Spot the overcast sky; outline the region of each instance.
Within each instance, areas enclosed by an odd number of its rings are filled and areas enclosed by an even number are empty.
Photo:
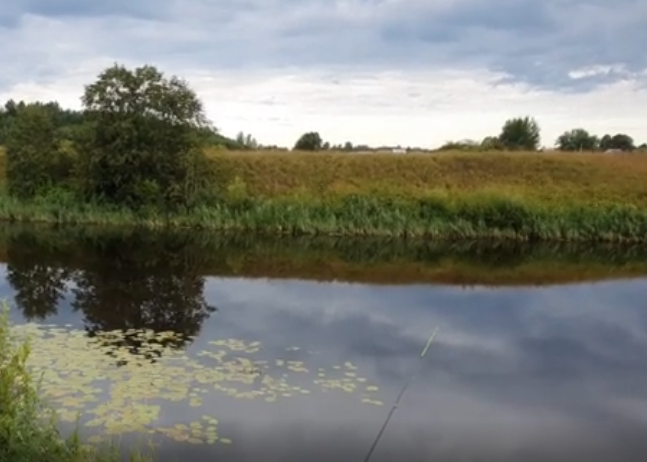
[[[446,141],[497,134],[507,117],[534,115],[542,127],[542,144],[550,146],[563,130],[582,126],[597,134],[626,132],[640,142],[647,141],[647,0],[187,0],[155,0],[97,2],[88,0],[4,0],[0,9],[0,61],[4,63],[0,77],[0,99],[55,99],[65,106],[78,107],[83,85],[90,82],[101,70],[115,62],[131,65],[154,64],[164,72],[186,78],[204,101],[212,122],[226,135],[250,131],[261,143],[291,145],[303,131],[316,130],[330,142],[436,146]]]

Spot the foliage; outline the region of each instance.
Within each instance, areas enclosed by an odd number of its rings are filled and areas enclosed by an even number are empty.
[[[509,119],[503,126],[498,139],[501,144],[505,149],[514,150],[521,150],[534,151],[538,149],[540,141],[540,129],[538,124],[533,118],[527,117],[522,118],[517,118]]]
[[[625,151],[633,151],[635,148],[633,138],[628,135],[619,133],[612,136],[607,134],[602,137],[600,141],[600,149],[605,150],[615,149]]]
[[[88,224],[99,223],[141,226],[147,228],[171,228],[180,227],[284,235],[331,235],[442,239],[486,239],[532,241],[637,242],[644,243],[647,235],[647,209],[627,204],[609,203],[605,204],[581,203],[562,198],[562,202],[552,204],[521,196],[513,197],[494,191],[470,192],[450,195],[441,191],[429,191],[416,197],[393,194],[377,194],[366,191],[357,193],[331,194],[321,197],[304,194],[268,199],[253,196],[238,200],[233,198],[209,207],[202,207],[169,216],[157,213],[143,214],[130,214],[118,209],[84,209],[82,205],[61,207],[55,205],[5,201],[0,195],[0,218],[26,222],[35,221],[63,224],[84,223]]]
[[[504,147],[502,143],[498,137],[492,136],[487,136],[482,140],[480,145],[481,149],[485,151],[498,150],[502,150]]]
[[[302,135],[297,141],[294,146],[294,150],[311,151],[316,151],[321,149],[323,144],[322,138],[318,132],[307,132]]]
[[[174,76],[168,79],[153,66],[144,66],[131,71],[122,66],[115,65],[100,74],[96,82],[87,86],[82,99],[88,120],[91,124],[91,133],[78,148],[80,154],[80,173],[84,195],[103,201],[135,208],[150,206],[170,208],[193,205],[203,189],[206,180],[202,138],[196,135],[196,130],[208,126],[201,102],[185,82]]]
[[[599,145],[599,141],[596,136],[589,134],[589,132],[581,128],[577,128],[566,132],[559,136],[556,142],[558,149],[562,151],[593,151],[598,149]]]
[[[647,169],[647,156],[639,154],[626,156],[588,155],[564,153],[536,155],[503,152],[420,155],[412,154],[401,156],[373,154],[352,157],[342,153],[291,153],[252,152],[244,154],[221,153],[213,157],[215,182],[221,186],[220,201],[199,206],[191,211],[169,214],[153,211],[134,212],[123,207],[83,203],[64,195],[48,196],[29,201],[20,201],[0,195],[0,219],[65,223],[134,224],[149,227],[184,227],[226,230],[244,230],[278,234],[323,234],[393,236],[419,236],[472,239],[481,238],[643,241],[646,235],[647,185],[644,180]]]
[[[117,462],[122,458],[118,450],[114,445],[107,451],[100,451],[92,447],[83,445],[76,431],[65,441],[60,437],[55,412],[39,398],[39,383],[28,366],[28,360],[32,354],[30,338],[17,339],[13,333],[9,318],[8,304],[4,301],[0,307],[0,460],[16,462]],[[130,458],[131,462],[150,460],[150,457],[134,452]]]
[[[5,134],[6,138],[7,176],[9,192],[18,197],[32,197],[55,186],[60,186],[70,179],[72,165],[72,161],[59,147],[58,138],[52,112],[46,106],[37,104],[21,105],[15,112],[12,122]]]

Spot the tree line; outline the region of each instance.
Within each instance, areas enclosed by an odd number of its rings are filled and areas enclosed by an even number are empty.
[[[540,148],[541,133],[538,122],[533,118],[527,116],[514,118],[505,121],[499,134],[495,136],[487,136],[481,141],[466,140],[460,141],[449,141],[435,151],[453,150],[476,151],[511,150],[535,151]],[[624,133],[606,134],[601,137],[591,134],[582,127],[566,131],[555,140],[555,148],[560,151],[596,151],[619,150],[624,151],[647,150],[647,143],[636,146],[632,137]],[[343,145],[332,145],[328,142],[324,142],[319,133],[315,131],[310,131],[300,136],[296,142],[293,149],[297,150],[318,151],[323,150],[346,151],[371,150],[368,145],[353,146],[352,142],[347,142]]]

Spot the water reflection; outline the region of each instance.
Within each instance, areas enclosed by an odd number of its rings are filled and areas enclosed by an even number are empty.
[[[163,339],[163,344],[181,348],[198,335],[203,321],[216,311],[216,307],[206,301],[203,293],[205,283],[199,250],[184,235],[160,234],[153,238],[144,231],[135,231],[127,233],[102,233],[98,239],[95,235],[76,234],[71,241],[68,234],[52,240],[45,240],[36,233],[23,231],[11,235],[7,242],[7,279],[15,292],[15,303],[27,321],[44,320],[57,313],[58,306],[69,289],[72,307],[75,312],[82,313],[85,329],[92,338],[99,332],[119,330],[130,333],[121,337],[120,342],[112,341],[113,345],[127,346],[134,355],[141,350],[144,340],[135,333],[139,330],[172,331],[177,335]],[[154,354],[147,349],[146,357]]]
[[[285,275],[308,262],[324,268],[308,274],[332,276],[400,262],[413,274],[429,276],[445,260],[468,262],[468,251],[453,253],[428,245],[409,250],[396,243],[391,247],[367,243],[368,253],[362,261],[356,245],[318,243],[319,251],[250,243],[228,249],[220,240],[140,233],[76,234],[37,234],[14,233],[8,242],[6,276],[11,285],[1,296],[12,297],[26,318],[92,332],[119,329],[142,341],[135,329],[174,330],[193,340],[169,354],[184,364],[203,365],[187,375],[167,366],[158,354],[159,362],[138,366],[128,363],[117,372],[97,357],[78,356],[83,338],[61,335],[60,359],[84,367],[75,380],[100,371],[109,378],[119,377],[123,386],[104,388],[93,405],[103,403],[132,399],[141,404],[147,391],[136,384],[144,377],[156,377],[181,396],[198,393],[199,408],[181,401],[162,404],[152,427],[168,429],[197,422],[206,414],[218,419],[218,428],[233,444],[193,445],[168,439],[160,449],[164,460],[362,460],[403,384],[418,366],[418,355],[431,330],[441,327],[421,374],[410,387],[371,460],[480,460],[568,461],[637,460],[647,457],[647,338],[646,281],[642,279],[557,286],[489,288],[423,284],[395,286],[231,277],[242,272],[256,276]],[[476,247],[470,264],[482,274],[536,265],[544,272],[559,271],[559,267],[597,268],[595,275],[641,274],[641,249],[570,253],[549,259],[547,250],[522,250],[502,258],[497,252]],[[216,372],[265,394],[252,398],[239,396],[243,390],[213,379]],[[382,406],[361,401],[369,385],[376,385]],[[325,389],[322,380],[336,380],[353,390]],[[131,342],[128,346],[142,354],[160,350]],[[245,343],[245,352],[224,346],[227,339]],[[220,362],[203,352],[219,355],[221,350],[232,356]],[[30,274],[37,275],[47,291],[31,283]],[[194,385],[195,377],[209,378],[209,384]],[[241,358],[248,358],[253,369],[244,369]],[[121,361],[127,356],[123,348],[114,359]],[[282,379],[292,388],[287,392],[278,384]],[[137,366],[156,375],[134,372]],[[272,385],[262,382],[266,376],[276,380]],[[291,366],[300,361],[307,372]]]

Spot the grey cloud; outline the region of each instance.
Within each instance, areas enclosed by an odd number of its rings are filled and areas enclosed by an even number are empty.
[[[473,0],[430,2],[412,0],[399,2],[295,0],[261,0],[209,2],[205,0],[181,3],[175,0],[99,3],[79,0],[53,1],[37,0],[14,5],[0,14],[0,26],[14,26],[0,31],[5,40],[11,40],[11,30],[19,30],[26,14],[68,21],[95,21],[84,33],[92,32],[92,37],[83,37],[79,31],[69,30],[70,40],[87,44],[86,53],[172,65],[216,70],[292,66],[308,68],[415,69],[485,67],[509,75],[501,81],[522,82],[541,88],[583,91],[621,79],[645,79],[638,74],[647,66],[643,45],[647,39],[647,3],[635,0],[618,0],[614,2],[575,0],[518,1],[510,0]],[[26,68],[51,51],[49,47],[58,37],[44,38],[27,44],[18,44],[25,54],[13,53],[12,58],[30,60]],[[572,80],[568,74],[579,67],[620,64],[626,69]],[[130,19],[130,24],[114,18]],[[0,52],[0,58],[6,59],[5,52]]]
[[[149,2],[136,2],[125,0],[115,0],[108,2],[96,2],[85,0],[29,0],[22,2],[20,8],[21,12],[29,14],[56,18],[81,17],[120,16],[143,19],[154,19],[161,18],[167,11],[167,6],[174,2],[161,2],[157,3]]]

